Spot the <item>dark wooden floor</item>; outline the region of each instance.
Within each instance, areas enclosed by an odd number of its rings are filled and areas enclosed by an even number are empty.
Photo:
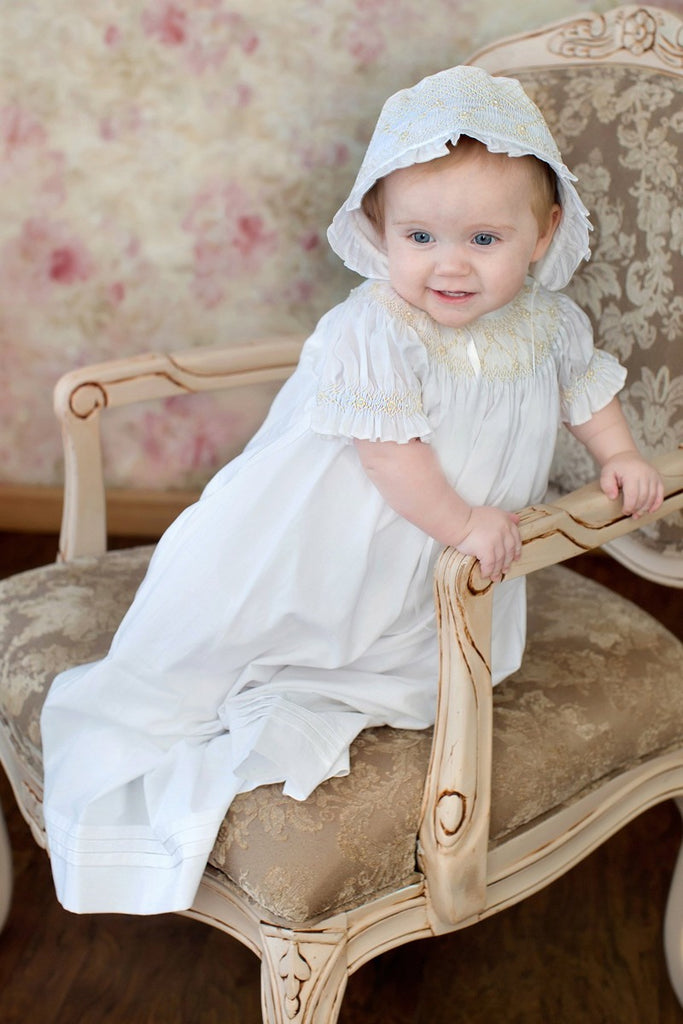
[[[661,929],[669,879],[681,839],[681,826],[673,804],[665,803],[641,816],[560,881],[521,904],[464,932],[408,945],[372,961],[351,978],[342,1010],[341,1024],[613,1024],[683,1024],[683,1014],[669,986],[662,950]],[[15,896],[9,920],[0,938],[0,1024],[260,1024],[258,960],[235,940],[180,916],[145,918],[107,916],[77,917],[63,912],[54,898],[47,859],[33,844],[2,777],[0,794],[8,819],[15,859]],[[681,594],[630,581],[628,573],[600,558],[584,562],[583,571],[605,578],[681,634]],[[0,575],[53,559],[55,538],[0,535]]]

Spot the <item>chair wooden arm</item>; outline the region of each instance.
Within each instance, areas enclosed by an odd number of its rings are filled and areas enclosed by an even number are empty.
[[[285,381],[297,363],[303,339],[295,336],[270,336],[245,345],[216,349],[196,349],[173,355],[151,353],[84,367],[67,373],[57,383],[54,394],[54,408],[62,428],[65,464],[64,502],[60,543],[60,559],[69,560],[79,556],[103,554],[106,548],[106,508],[100,428],[102,410],[156,399],[274,381]]]
[[[419,860],[426,877],[434,931],[476,919],[485,904],[491,787],[492,695],[490,668],[491,607],[493,584],[481,576],[476,560],[447,547],[436,568],[435,590],[441,661],[438,706],[429,771],[425,789],[419,839]],[[621,512],[620,502],[607,499],[595,481],[549,505],[528,507],[522,514],[523,554],[508,573],[508,578],[520,577],[601,545],[683,507],[683,446],[654,460],[665,481],[665,501],[658,512],[635,520]]]

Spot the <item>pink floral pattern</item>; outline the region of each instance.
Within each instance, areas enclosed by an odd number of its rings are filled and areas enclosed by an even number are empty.
[[[232,47],[246,55],[254,54],[259,45],[259,36],[244,15],[229,8],[223,0],[197,0],[186,2],[167,0],[154,0],[144,9],[142,17],[142,28],[146,35],[164,46],[179,49],[184,53],[189,70],[200,75],[210,69],[221,68]]]
[[[275,249],[277,237],[275,232],[267,230],[257,202],[236,182],[208,185],[197,194],[183,223],[183,228],[194,236],[194,252],[195,268],[194,291],[199,301],[208,307],[217,305],[225,297],[228,280],[246,273],[260,273],[267,256]]]
[[[235,342],[273,332],[306,331],[357,282],[327,248],[325,228],[349,189],[383,100],[397,89],[463,59],[490,40],[572,14],[586,6],[583,0],[549,0],[543,5],[501,5],[499,0],[432,0],[309,0],[250,3],[245,0],[145,0],[140,4],[64,1],[57,5],[13,2],[3,6],[3,63],[0,75],[0,404],[0,482],[54,484],[61,482],[61,443],[51,410],[51,390],[59,374],[74,366],[146,350],[175,350]],[[154,409],[117,412],[116,443],[107,441],[110,478],[121,486],[198,486],[236,449],[236,436],[252,432],[265,405],[246,395],[227,407],[210,397],[177,412],[166,434]],[[671,385],[660,379],[646,382],[657,395]]]
[[[15,293],[24,293],[28,299],[39,301],[43,299],[45,291],[54,285],[66,286],[87,281],[93,273],[94,268],[91,256],[85,244],[79,237],[72,235],[64,224],[43,219],[31,218],[23,224],[19,235],[5,244],[0,252],[0,272],[6,285]]]

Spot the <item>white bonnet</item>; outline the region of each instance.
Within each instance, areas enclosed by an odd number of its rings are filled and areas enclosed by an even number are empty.
[[[413,87],[396,93],[385,103],[350,195],[335,216],[328,230],[328,241],[347,267],[368,278],[388,279],[388,264],[371,224],[361,209],[361,199],[377,180],[398,169],[446,155],[448,142],[455,144],[462,133],[477,139],[492,152],[503,152],[513,156],[532,155],[548,163],[555,172],[563,215],[550,246],[542,259],[532,267],[531,273],[545,287],[555,290],[566,286],[580,262],[590,257],[588,213],[572,183],[576,178],[563,163],[561,155],[539,110],[515,79],[492,76],[482,68],[465,65],[452,68],[424,79]]]

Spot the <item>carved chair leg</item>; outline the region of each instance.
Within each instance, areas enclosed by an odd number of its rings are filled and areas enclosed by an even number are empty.
[[[0,809],[0,930],[2,930],[9,912],[11,902],[13,882],[12,853],[4,818]]]
[[[668,896],[664,926],[664,942],[666,959],[670,981],[679,1002],[683,1007],[683,843],[682,843],[674,870]],[[683,817],[683,797],[678,797],[675,801],[679,811]]]
[[[263,924],[261,928],[263,947],[261,975],[263,1018],[264,1024],[333,1024],[337,1021],[347,980],[346,933],[342,930],[297,931]]]

